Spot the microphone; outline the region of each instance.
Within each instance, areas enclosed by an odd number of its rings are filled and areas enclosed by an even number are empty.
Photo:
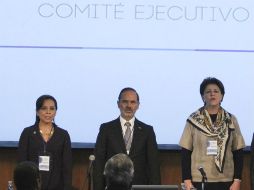
[[[95,159],[95,156],[94,155],[90,155],[89,158],[89,163],[87,172],[88,186],[88,190],[93,190],[93,163]]]
[[[87,172],[87,176],[90,176],[92,172],[93,167],[93,163],[95,159],[95,156],[94,155],[90,155],[89,158],[89,163]]]
[[[206,174],[202,166],[201,165],[198,169],[200,172],[202,176],[205,181],[207,180]]]

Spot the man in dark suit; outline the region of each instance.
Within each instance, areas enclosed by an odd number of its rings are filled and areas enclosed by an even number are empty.
[[[121,153],[128,154],[133,162],[134,166],[134,175],[133,184],[160,184],[160,170],[158,158],[158,152],[156,139],[153,127],[142,122],[135,118],[135,113],[139,107],[139,96],[135,89],[131,88],[123,88],[119,95],[117,104],[120,111],[120,117],[112,121],[102,124],[98,135],[95,147],[95,161],[93,174],[94,186],[94,190],[105,190],[105,180],[103,174],[105,164],[107,160],[116,154]]]

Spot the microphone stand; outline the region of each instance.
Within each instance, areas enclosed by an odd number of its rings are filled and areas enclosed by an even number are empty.
[[[200,172],[202,176],[202,182],[201,187],[202,185],[202,190],[206,189],[205,188],[205,182],[207,182],[207,179],[206,174],[203,168],[204,167],[199,167],[198,169]]]
[[[88,183],[88,190],[93,190],[93,167],[95,158],[94,155],[90,155],[89,158],[90,163],[89,164],[87,173]]]
[[[92,172],[93,171],[89,172],[88,177],[88,190],[93,190],[93,176]]]
[[[205,184],[207,180],[207,177],[204,175],[202,175],[202,190],[205,190]]]

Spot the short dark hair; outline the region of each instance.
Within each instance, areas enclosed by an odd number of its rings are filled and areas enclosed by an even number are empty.
[[[204,94],[205,88],[210,84],[214,84],[218,86],[220,90],[222,95],[224,96],[225,92],[224,86],[222,82],[218,79],[213,77],[208,77],[204,79],[200,85],[200,95],[203,96]]]
[[[138,102],[139,102],[139,96],[137,92],[134,88],[128,87],[124,88],[120,91],[118,98],[118,101],[120,101],[123,93],[127,91],[132,91],[136,93]]]
[[[14,171],[14,183],[16,187],[17,190],[38,190],[39,188],[38,180],[40,180],[40,176],[38,166],[34,163],[30,161],[23,161],[25,162],[20,162],[16,167]]]
[[[36,111],[39,111],[43,105],[44,101],[47,100],[52,100],[54,102],[56,110],[57,110],[57,102],[56,100],[53,96],[49,95],[43,95],[39,97],[36,101]],[[36,113],[36,119],[35,124],[38,124],[40,120],[38,116],[37,115]]]
[[[105,165],[104,174],[106,178],[106,182],[107,186],[109,189],[112,188],[114,189],[118,187],[122,189],[128,189],[130,188],[132,184],[132,180],[134,175],[134,168],[133,163],[130,158],[126,154],[120,153],[115,155],[108,160]]]

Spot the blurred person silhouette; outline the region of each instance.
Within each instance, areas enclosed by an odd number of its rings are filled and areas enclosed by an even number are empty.
[[[254,133],[253,135],[250,149],[251,151],[251,156],[250,167],[251,165],[250,170],[250,176],[251,186],[251,190],[254,190]]]
[[[14,182],[16,189],[17,190],[41,190],[41,182],[40,177],[39,170],[36,164],[32,162],[28,161],[24,161],[17,164],[14,171]]]
[[[134,172],[134,168],[133,163],[129,157],[125,154],[121,153],[115,155],[108,160],[105,165],[104,173],[106,181],[106,190],[129,190],[131,189]]]

